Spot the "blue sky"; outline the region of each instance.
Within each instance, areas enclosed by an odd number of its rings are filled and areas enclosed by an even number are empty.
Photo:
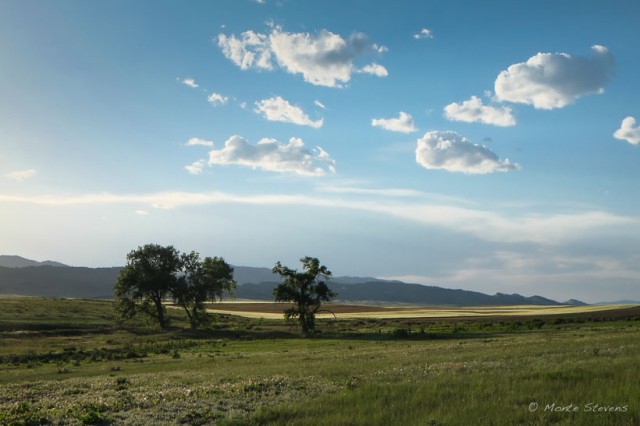
[[[180,250],[225,257],[232,264],[271,267],[278,260],[293,267],[305,254],[317,257],[337,275],[367,275],[494,293],[538,294],[563,300],[573,296],[589,302],[640,298],[639,131],[640,5],[637,1],[596,2],[340,1],[65,1],[5,0],[0,5],[0,253],[86,266],[122,265],[129,250],[146,243],[174,244]]]

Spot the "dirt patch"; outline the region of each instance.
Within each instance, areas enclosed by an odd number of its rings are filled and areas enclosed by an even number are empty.
[[[236,302],[232,303],[207,304],[206,309],[212,311],[237,312],[247,312],[281,314],[291,305],[287,303],[265,302]],[[387,312],[391,310],[395,311],[402,310],[410,311],[414,308],[391,308],[375,306],[343,304],[323,304],[321,312],[332,312],[336,314],[351,313]]]

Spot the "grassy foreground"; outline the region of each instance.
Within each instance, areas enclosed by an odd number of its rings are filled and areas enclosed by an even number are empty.
[[[640,311],[635,309],[592,315],[541,318],[419,319],[376,319],[320,320],[318,338],[302,339],[280,320],[254,319],[220,314],[210,330],[190,332],[179,311],[172,312],[175,329],[162,331],[136,323],[121,329],[114,327],[110,302],[58,299],[0,298],[0,424],[17,425],[55,424],[324,425],[640,425],[640,397]]]

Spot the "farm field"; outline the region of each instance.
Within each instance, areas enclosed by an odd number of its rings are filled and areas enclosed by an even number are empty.
[[[317,318],[339,318],[343,319],[348,318],[457,318],[496,317],[509,316],[507,317],[578,314],[585,314],[630,308],[635,305],[597,305],[575,306],[556,306],[540,305],[464,307],[466,308],[444,307],[402,306],[375,306],[355,304],[327,304],[322,311],[317,314]],[[284,304],[280,303],[257,301],[231,301],[209,305],[208,310],[213,313],[232,314],[252,318],[281,318]]]
[[[416,317],[418,309],[330,305],[337,317],[320,319],[316,338],[304,339],[274,311],[274,304],[235,305],[239,312],[269,313],[277,317],[252,318],[220,312],[207,330],[190,331],[180,310],[170,310],[174,328],[163,331],[139,322],[116,327],[111,302],[71,299],[0,298],[0,425],[54,424],[325,425],[640,425],[640,357],[640,306],[609,307],[595,311],[586,308],[551,311],[528,307],[495,307],[483,309],[443,310],[463,313],[457,316]],[[365,316],[392,311],[409,314],[402,318]]]

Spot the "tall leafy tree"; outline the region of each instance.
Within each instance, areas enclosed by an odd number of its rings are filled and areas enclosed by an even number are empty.
[[[233,295],[236,283],[233,277],[233,268],[220,257],[207,257],[201,261],[198,253],[193,252],[182,255],[183,273],[176,285],[172,290],[173,301],[184,309],[189,319],[191,327],[195,328],[206,323],[208,318],[206,314],[205,303],[209,301],[214,302],[222,299],[224,295]]]
[[[127,256],[127,262],[116,281],[114,289],[116,300],[116,307],[120,315],[125,319],[130,318],[138,314],[142,314],[157,322],[162,329],[168,327],[169,322],[163,302],[172,289],[176,287],[179,281],[179,274],[182,267],[182,261],[179,251],[172,246],[165,247],[154,244],[148,244],[131,251]]]
[[[284,312],[285,320],[295,320],[299,323],[303,335],[308,336],[315,330],[315,315],[320,310],[322,302],[329,301],[338,294],[330,290],[325,281],[331,278],[332,273],[316,258],[305,257],[300,260],[303,268],[302,272],[286,267],[278,261],[272,271],[283,277],[283,282],[274,289],[273,293],[277,302],[289,302],[293,305]]]

